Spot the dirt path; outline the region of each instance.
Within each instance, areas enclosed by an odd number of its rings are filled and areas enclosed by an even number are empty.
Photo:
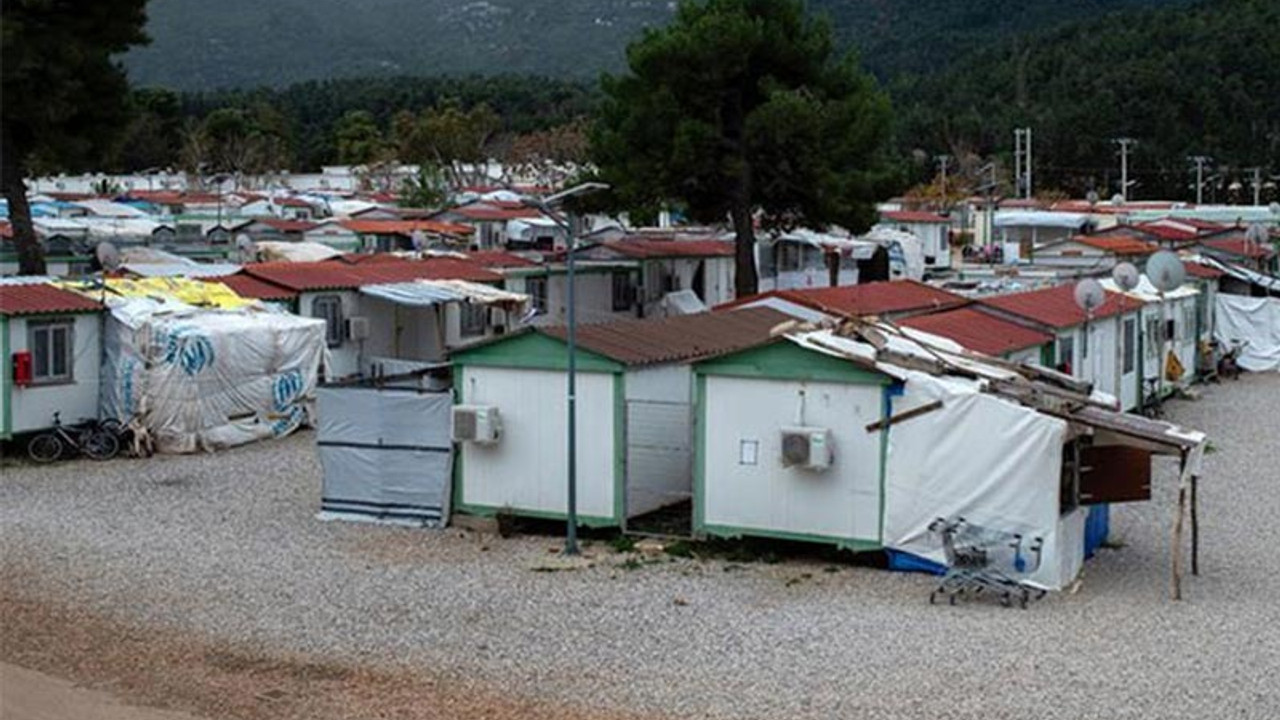
[[[0,663],[0,717],[4,720],[198,720],[195,716],[184,713],[144,708],[124,704],[117,698],[107,693],[79,687],[68,681],[6,663]]]
[[[0,666],[2,673],[0,720],[344,720],[354,717],[375,717],[390,720],[431,720],[462,717],[491,719],[622,720],[619,716],[511,696],[496,688],[480,686],[469,678],[452,676],[447,669],[402,669],[349,667],[311,658],[291,657],[103,620],[79,608],[64,607],[32,591],[35,584],[0,575]]]

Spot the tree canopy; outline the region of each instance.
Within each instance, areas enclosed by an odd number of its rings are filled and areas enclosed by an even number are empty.
[[[682,3],[672,24],[648,31],[627,49],[629,73],[603,78],[605,98],[593,136],[593,153],[603,179],[614,187],[616,200],[623,208],[678,204],[698,221],[718,222],[730,216],[737,240],[737,289],[740,296],[756,292],[754,216],[758,210],[766,228],[837,223],[858,230],[872,219],[877,184],[884,178],[882,155],[889,132],[889,102],[852,56],[836,54],[828,23],[806,15],[802,3],[795,0],[709,0]]]
[[[146,0],[97,0],[88,3],[69,0],[6,0],[0,8],[0,40],[3,65],[3,110],[0,117],[0,183],[8,202],[22,274],[44,273],[43,256],[31,223],[24,178],[30,168],[39,166],[84,167],[99,161],[109,148],[114,134],[126,124],[128,87],[125,72],[112,57],[148,40],[144,32]]]

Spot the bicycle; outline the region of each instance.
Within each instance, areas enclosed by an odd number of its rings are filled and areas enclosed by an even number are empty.
[[[107,460],[116,456],[120,450],[118,437],[110,431],[102,428],[97,421],[92,419],[70,427],[62,425],[59,412],[54,412],[52,428],[35,436],[29,442],[27,448],[29,457],[34,461],[40,463],[49,463],[59,460],[70,451],[75,451],[94,460]]]

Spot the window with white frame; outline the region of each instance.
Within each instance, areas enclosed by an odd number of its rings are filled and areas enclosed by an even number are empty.
[[[474,303],[464,303],[459,306],[460,316],[460,336],[465,337],[472,337],[484,335],[488,321],[488,307],[482,304]]]
[[[544,275],[539,277],[529,277],[525,279],[525,293],[530,296],[533,307],[539,311],[545,312],[547,308],[547,279]]]
[[[1069,335],[1058,338],[1057,346],[1057,367],[1065,371],[1070,372],[1073,365],[1074,357],[1074,336]]]
[[[28,321],[28,339],[32,360],[32,384],[50,384],[71,382],[73,378],[74,357],[73,352],[73,323],[69,321]]]
[[[341,346],[345,337],[341,298],[336,295],[321,295],[312,300],[312,317],[324,319],[326,323],[326,342],[331,349]]]

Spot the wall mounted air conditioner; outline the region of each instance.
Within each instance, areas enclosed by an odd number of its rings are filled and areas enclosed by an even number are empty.
[[[347,328],[347,338],[350,340],[364,340],[368,338],[370,334],[370,323],[368,317],[351,317],[346,320]]]
[[[479,444],[493,444],[498,442],[502,431],[500,414],[497,407],[478,405],[458,405],[453,407],[453,440],[457,442],[471,442]]]
[[[781,430],[781,458],[783,467],[795,467],[807,470],[822,471],[830,467],[833,457],[830,431],[826,428],[806,427],[789,427]]]

